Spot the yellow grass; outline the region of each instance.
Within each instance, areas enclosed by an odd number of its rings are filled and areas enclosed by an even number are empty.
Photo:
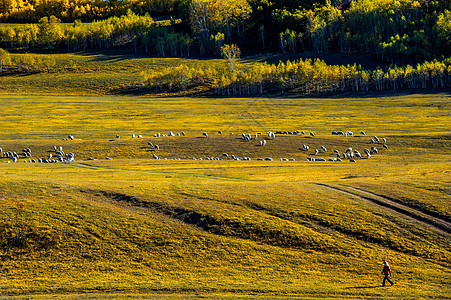
[[[426,222],[374,202],[381,196],[395,200],[406,208],[450,222],[450,99],[448,94],[433,94],[341,99],[227,99],[99,97],[0,96],[0,148],[20,154],[23,148],[30,148],[35,159],[48,156],[56,145],[75,154],[76,162],[47,164],[24,163],[24,156],[15,164],[7,158],[0,158],[0,258],[1,263],[0,294],[26,299],[131,298],[196,299],[202,297],[213,299],[410,299],[449,298],[450,255],[450,233]],[[370,148],[369,139],[374,135],[387,138],[388,151],[378,144],[379,154],[355,162],[306,162],[313,150],[323,145],[329,150],[320,157],[334,158],[333,150]],[[302,135],[279,135],[261,148],[257,141],[243,142],[240,134],[261,132],[260,141],[269,130],[316,132],[314,138]],[[381,287],[381,263],[384,258],[391,262],[395,286]],[[209,160],[205,157],[221,157],[224,152],[240,157],[249,156],[252,161]],[[185,131],[186,136],[152,137],[157,132],[164,133]],[[354,131],[353,137],[331,136],[334,130]],[[337,188],[353,192],[348,188],[358,188],[373,195],[364,199],[362,192],[347,193]],[[149,141],[160,146],[158,152],[146,145]],[[303,143],[310,145],[310,152],[301,151]],[[79,140],[62,140],[70,134]],[[256,161],[271,156],[275,161]],[[132,138],[131,134],[143,134],[142,138]],[[155,152],[161,160],[151,159]],[[364,137],[359,134],[362,129],[368,134]],[[297,161],[279,161],[291,157]],[[202,139],[204,131],[210,135]]]

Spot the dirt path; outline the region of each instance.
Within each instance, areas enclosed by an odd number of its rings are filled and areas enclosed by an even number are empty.
[[[417,220],[447,236],[451,238],[451,223],[411,207],[392,200],[390,198],[357,188],[343,185],[334,185],[322,184],[318,183],[317,185],[325,187],[329,189],[353,196],[380,205]]]

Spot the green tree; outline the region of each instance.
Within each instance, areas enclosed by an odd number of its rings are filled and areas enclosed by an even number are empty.
[[[8,51],[1,48],[0,49],[0,72],[1,74],[4,68],[6,71],[6,66],[11,63],[11,60],[10,55]]]
[[[50,18],[44,17],[39,20],[39,37],[41,44],[46,46],[50,49],[56,46],[59,42],[63,36],[63,33],[61,27],[61,20],[52,15]]]

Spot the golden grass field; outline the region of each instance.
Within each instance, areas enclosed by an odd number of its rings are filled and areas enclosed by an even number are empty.
[[[162,98],[115,96],[32,96],[0,95],[0,149],[18,152],[20,158],[15,164],[9,158],[0,158],[0,298],[37,299],[423,299],[450,299],[451,149],[451,99],[449,93],[430,93],[342,98]],[[314,151],[324,145],[328,151],[317,155],[327,159],[334,157],[333,148],[343,153],[349,146],[362,152],[374,135],[387,139],[388,150],[376,143],[379,153],[355,162],[308,162]],[[43,158],[54,152],[53,145],[75,154],[75,161],[64,163],[24,163],[22,149],[30,147],[34,159]],[[382,287],[381,263],[385,259],[391,263],[395,285]],[[306,135],[278,134],[263,147],[257,142],[266,138],[266,131],[287,131],[304,130]],[[240,157],[251,157],[251,161],[210,160],[206,158],[222,157],[223,153]],[[243,141],[241,133],[262,133],[257,140]],[[338,130],[353,131],[355,135],[346,137],[330,134]],[[153,136],[157,133],[184,132],[185,136]],[[149,147],[148,142],[159,145],[159,151]],[[302,144],[310,145],[309,152],[302,149]],[[269,156],[274,161],[258,161]],[[62,140],[73,134],[75,140]]]

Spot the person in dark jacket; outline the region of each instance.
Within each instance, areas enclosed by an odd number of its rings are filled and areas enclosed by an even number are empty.
[[[391,276],[391,269],[387,262],[384,259],[383,264],[382,274],[384,274],[384,278],[383,281],[382,286],[385,286],[386,279],[392,285],[394,284],[393,281],[390,280],[389,276]]]

